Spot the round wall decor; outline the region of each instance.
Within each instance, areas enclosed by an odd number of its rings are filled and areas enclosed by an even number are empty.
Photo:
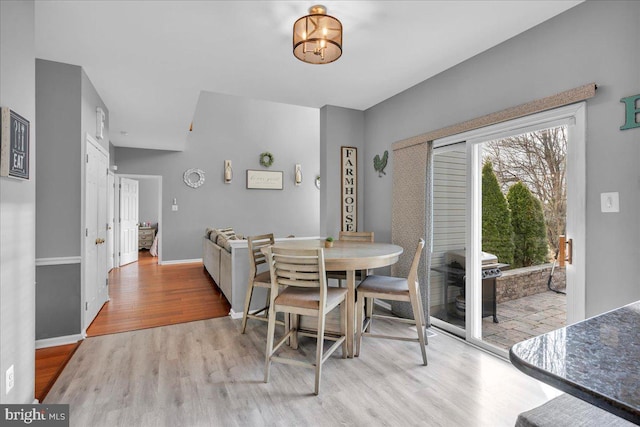
[[[274,160],[274,156],[269,152],[264,152],[260,154],[260,164],[265,167],[269,167],[273,164]]]
[[[198,188],[204,183],[205,179],[205,173],[200,169],[192,168],[185,171],[183,177],[185,184],[192,188]]]

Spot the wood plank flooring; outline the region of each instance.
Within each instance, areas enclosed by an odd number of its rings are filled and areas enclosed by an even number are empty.
[[[109,273],[110,287],[110,301],[105,304],[87,331],[88,337],[122,332],[225,316],[229,313],[230,305],[200,263],[158,266],[157,258],[151,257],[148,251],[140,251],[138,262],[114,269]],[[35,398],[42,402],[64,366],[75,350],[78,344],[71,344],[36,350]]]
[[[147,251],[141,251],[139,261],[113,270],[109,274],[110,298],[86,332],[88,336],[95,336],[193,321],[224,316],[229,313],[230,305],[205,270],[202,263],[196,263],[172,265],[157,265],[157,258],[151,257]]]
[[[81,342],[71,344],[40,349],[36,350],[35,365],[35,398],[42,402],[60,374]]]
[[[250,425],[373,426],[513,426],[518,413],[540,405],[559,393],[521,373],[508,363],[442,333],[430,337],[428,349],[429,365],[423,367],[417,343],[364,338],[360,358],[342,359],[339,350],[329,358],[323,368],[320,396],[313,396],[314,375],[312,370],[290,365],[272,364],[270,383],[263,383],[266,323],[251,322],[245,335],[239,333],[242,321],[224,317],[151,329],[87,338],[67,366],[45,400],[46,404],[69,403],[71,426],[246,426]],[[297,352],[286,346],[282,349],[288,356],[314,358],[316,349],[313,340],[304,338]],[[401,332],[405,326],[377,319],[373,327],[377,333]],[[406,326],[407,337],[416,332]]]

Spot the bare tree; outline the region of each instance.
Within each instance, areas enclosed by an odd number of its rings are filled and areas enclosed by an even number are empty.
[[[566,215],[566,166],[567,136],[565,127],[558,127],[527,133],[513,137],[487,142],[484,146],[483,156],[485,161],[491,161],[504,194],[511,185],[520,181],[527,185],[530,190],[542,203],[550,246],[552,250],[558,249],[558,236],[565,233]]]

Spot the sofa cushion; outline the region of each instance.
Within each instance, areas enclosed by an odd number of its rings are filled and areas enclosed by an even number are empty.
[[[213,228],[207,227],[205,231],[205,236],[209,239],[211,238],[211,234],[214,230]]]
[[[224,248],[227,252],[231,252],[231,246],[229,242],[230,240],[234,240],[235,235],[234,238],[229,238],[223,235],[218,235],[217,244],[219,247]]]
[[[220,236],[221,235],[222,235],[228,238],[229,238],[236,235],[235,231],[233,230],[234,229],[230,227],[228,228],[220,228],[216,230]]]

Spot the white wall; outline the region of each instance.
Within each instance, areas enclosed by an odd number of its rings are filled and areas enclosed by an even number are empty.
[[[640,158],[640,129],[618,130],[624,121],[624,107],[619,98],[640,93],[640,1],[593,1],[583,3],[552,19],[373,107],[365,112],[366,158],[387,149],[394,142],[557,93],[592,82],[599,86],[596,97],[587,101],[587,140],[586,215],[587,227],[586,314],[591,316],[621,305],[640,299],[640,286],[637,279],[640,275],[640,222],[637,215],[640,210],[640,175],[638,165]],[[391,230],[391,207],[378,201],[391,199],[391,179],[372,181],[366,175],[365,227],[378,233]],[[616,191],[620,193],[621,212],[617,214],[600,213],[600,192]],[[388,173],[393,172],[393,163],[389,162]]]
[[[36,174],[35,153],[36,149],[35,114],[35,57],[34,34],[34,1],[0,1],[0,105],[12,109],[30,121],[30,181],[0,178],[0,403],[32,403],[34,396],[35,344],[35,190]],[[9,395],[5,393],[5,372],[12,364],[15,370],[15,384]]]

